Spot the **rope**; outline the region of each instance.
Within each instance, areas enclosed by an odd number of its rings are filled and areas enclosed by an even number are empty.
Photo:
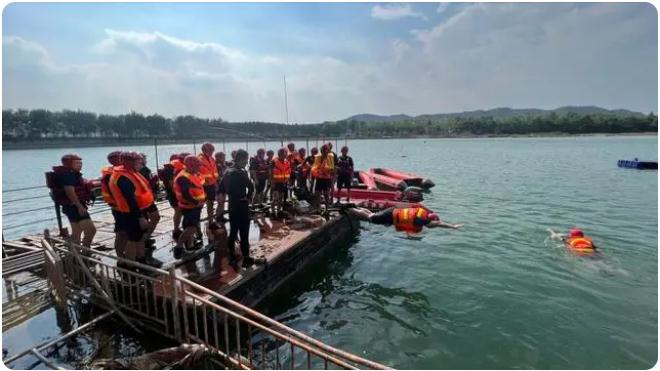
[[[42,198],[50,197],[50,195],[41,195],[37,196],[15,199],[4,201],[3,199],[3,204],[11,203],[28,200]]]
[[[2,214],[3,217],[9,216],[22,214],[36,211],[48,209],[50,209],[54,206],[47,206],[45,207],[36,208],[32,209],[24,210],[13,212]]]
[[[20,227],[25,227],[28,223],[31,224],[44,222],[53,220],[56,217],[50,217],[50,218],[38,220],[34,221],[24,222],[20,224],[4,227],[3,228],[4,230],[8,230]]]
[[[8,193],[21,191],[37,189],[43,188],[47,187],[44,185],[40,185],[42,186],[37,186],[20,188],[5,190],[3,189],[2,193]]]

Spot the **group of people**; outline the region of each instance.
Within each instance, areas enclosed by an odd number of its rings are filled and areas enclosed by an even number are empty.
[[[324,197],[326,209],[332,205],[334,184],[340,189],[347,188],[349,202],[353,173],[353,160],[348,154],[348,147],[343,147],[339,157],[332,150],[332,143],[323,144],[320,151],[314,147],[308,157],[304,148],[296,149],[293,142],[275,152],[258,149],[252,158],[243,148],[231,153],[231,161],[227,161],[224,152],[216,152],[212,143],[204,143],[198,156],[186,152],[173,154],[156,175],[146,165],[146,155],[136,152],[112,151],[107,157],[109,164],[101,168],[101,194],[105,203],[110,206],[115,223],[115,249],[117,256],[155,267],[162,267],[162,262],[153,257],[154,241],[151,236],[161,218],[155,202],[161,182],[169,204],[174,210],[173,222],[174,256],[177,260],[187,251],[194,251],[202,245],[201,212],[205,206],[211,230],[224,229],[225,213],[229,214],[230,231],[227,242],[233,261],[240,261],[243,267],[262,262],[250,257],[249,240],[250,204],[262,205],[270,200],[272,215],[280,216],[285,202],[294,195],[319,205],[320,196]],[[73,242],[89,248],[96,232],[88,211],[88,205],[92,198],[89,183],[82,178],[82,158],[75,154],[67,154],[61,158],[61,164],[48,173],[47,182],[57,203],[71,223],[71,238]],[[240,239],[240,251],[233,251],[236,239]],[[225,212],[225,201],[229,208]]]

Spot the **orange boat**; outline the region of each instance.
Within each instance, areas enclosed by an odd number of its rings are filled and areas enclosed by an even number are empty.
[[[368,172],[362,171],[356,171],[354,172],[354,176],[358,181],[358,188],[361,188],[371,190],[377,190],[378,188],[376,183],[373,177]]]
[[[380,170],[382,169],[369,169],[369,175],[375,182],[378,186],[378,189],[385,190],[398,190],[402,191],[406,189],[409,185],[404,180],[395,178],[381,173]]]
[[[421,177],[414,174],[391,169],[383,168],[373,168],[368,171],[372,174],[383,176],[397,180],[406,182],[407,186],[415,186],[420,187],[424,189],[429,189],[435,186],[435,185],[430,179]],[[391,180],[383,180],[391,183]]]

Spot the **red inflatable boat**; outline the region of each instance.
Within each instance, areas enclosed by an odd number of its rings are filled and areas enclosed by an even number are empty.
[[[407,186],[416,186],[425,189],[431,188],[436,185],[428,178],[423,178],[419,176],[414,174],[391,169],[383,168],[373,168],[368,171],[372,174],[383,176],[393,179],[405,182]],[[391,183],[393,181],[389,180],[387,181]]]
[[[395,191],[369,190],[367,189],[351,189],[351,200],[365,200],[384,201],[388,200],[395,201],[402,199],[402,193]],[[340,197],[342,198],[347,197],[347,189],[342,189],[338,191],[336,189],[335,194],[334,192],[335,197]]]
[[[367,172],[363,171],[354,171],[354,179],[356,179],[358,184],[357,188],[372,190],[377,190],[378,188],[375,181],[371,175]]]
[[[392,207],[402,208],[417,207],[423,208],[429,210],[429,212],[433,212],[424,205],[420,203],[405,202],[401,201],[383,200],[379,201],[373,200],[363,200],[365,201],[356,202],[356,205],[362,207],[366,208],[372,211],[377,211],[386,209]]]
[[[379,169],[369,169],[369,175],[375,182],[380,190],[403,190],[409,186],[404,180],[385,175],[373,170],[381,170]]]

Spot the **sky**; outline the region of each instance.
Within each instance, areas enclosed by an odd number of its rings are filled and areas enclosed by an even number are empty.
[[[420,115],[502,107],[550,109],[570,105],[591,105],[657,113],[658,92],[657,9],[648,3],[70,3],[12,3],[3,8],[2,109],[80,109],[100,113],[119,114],[133,111],[148,114],[156,113],[169,117],[188,114],[231,121],[286,122],[284,81],[286,75],[289,123],[309,123],[340,120],[359,113]]]

